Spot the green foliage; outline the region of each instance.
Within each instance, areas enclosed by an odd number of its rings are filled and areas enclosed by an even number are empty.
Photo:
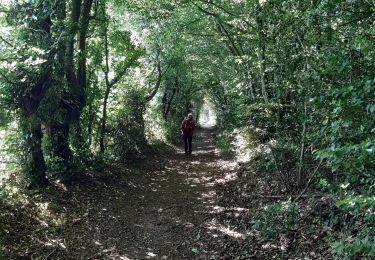
[[[296,229],[297,220],[298,214],[298,204],[290,201],[286,202],[279,202],[268,205],[266,207],[262,212],[259,219],[252,221],[252,228],[262,233],[262,235],[268,238],[274,238],[278,236],[283,233]]]
[[[233,99],[233,103],[231,103],[229,107],[227,107],[223,113],[222,117],[220,118],[226,125],[227,123],[226,128],[236,127],[240,127],[249,123],[248,118],[250,114],[255,116],[256,114],[251,111],[252,106],[256,106],[252,104],[249,104],[249,100],[248,97],[244,96],[237,95],[233,94],[235,95],[231,95],[231,99]]]
[[[123,105],[118,112],[117,116],[110,121],[108,132],[110,137],[109,144],[116,160],[127,160],[141,157],[144,153],[147,147],[147,142],[144,133],[144,120],[143,118],[145,101],[144,100],[143,93],[135,90],[130,90],[125,98],[124,97]]]
[[[233,140],[233,136],[229,131],[225,131],[224,129],[224,131],[216,135],[215,143],[220,150],[225,153],[231,153],[232,151],[233,146],[232,144]]]
[[[166,122],[165,120],[164,123],[163,127],[165,134],[165,139],[172,143],[177,144],[181,142],[181,134],[180,125],[182,121],[183,120],[179,120],[175,119],[177,120]]]
[[[8,125],[10,120],[10,118],[8,114],[7,112],[6,114],[6,110],[1,110],[0,113],[0,129]]]
[[[367,221],[367,210],[373,210],[375,155],[375,102],[374,98],[375,44],[373,37],[373,1],[278,1],[186,1],[116,0],[111,1],[96,1],[89,13],[87,34],[84,34],[85,20],[72,21],[72,1],[15,1],[4,4],[5,12],[0,14],[0,26],[2,34],[0,41],[0,126],[15,124],[18,128],[9,145],[31,177],[44,172],[44,156],[48,174],[54,176],[92,163],[141,157],[148,145],[148,138],[160,138],[151,131],[159,131],[167,141],[177,142],[180,138],[179,127],[184,116],[192,110],[198,118],[204,98],[208,98],[214,105],[218,115],[217,145],[225,151],[233,150],[234,130],[246,130],[247,148],[267,148],[267,152],[258,154],[252,169],[276,173],[289,192],[300,192],[316,168],[319,178],[311,178],[312,186],[339,199],[336,205],[359,223],[334,232],[333,252],[345,257],[372,256],[373,250],[369,245],[374,242],[371,223]],[[297,205],[289,202],[272,204],[253,226],[271,237],[294,228]],[[146,109],[152,109],[151,119],[143,119]],[[152,116],[157,118],[158,129],[152,127]],[[146,101],[154,89],[156,94],[152,100]],[[106,149],[103,155],[99,146],[104,143]],[[344,212],[336,218],[343,218]]]
[[[365,84],[351,85],[333,89],[328,95],[322,96],[317,103],[320,108],[330,102],[330,113],[326,114],[323,125],[318,133],[321,142],[325,143],[329,148],[323,149],[316,153],[318,158],[323,159],[327,159],[330,163],[333,172],[344,172],[350,179],[352,174],[359,175],[368,175],[375,166],[374,152],[375,146],[375,139],[372,133],[375,128],[374,112],[371,109],[373,101],[373,94],[375,87],[373,80],[367,80]]]
[[[372,210],[375,210],[375,197],[367,197],[359,196],[357,197],[351,198],[347,198],[343,200],[337,201],[336,204],[337,207],[344,207],[347,209],[359,209],[368,208]]]
[[[52,157],[52,156],[48,158],[46,167],[47,166],[50,176],[61,178],[64,180],[68,180],[70,178],[68,170],[64,164],[62,159],[59,157]]]
[[[362,238],[358,236],[352,237],[354,236],[349,236],[337,241],[332,243],[332,251],[337,255],[341,257],[345,257],[346,259],[350,259],[363,256],[374,257],[375,255],[375,237],[366,236]],[[364,232],[369,233],[370,229],[365,229]]]
[[[337,233],[331,233],[330,238],[332,250],[337,256],[344,257],[349,259],[357,257],[363,258],[364,257],[375,257],[375,232],[374,234],[375,222],[374,214],[375,208],[375,198],[372,196],[352,196],[336,202],[336,206],[343,210],[343,213],[337,217],[343,219],[337,223],[341,223],[340,228],[342,229]]]

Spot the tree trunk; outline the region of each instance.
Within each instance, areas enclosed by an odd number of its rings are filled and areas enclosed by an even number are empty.
[[[117,84],[126,73],[128,68],[137,60],[139,56],[139,52],[134,52],[125,62],[121,71],[117,73],[115,77],[110,81],[109,78],[110,67],[109,66],[109,57],[108,32],[108,20],[106,16],[106,10],[105,1],[103,1],[101,8],[101,17],[104,22],[103,31],[104,44],[105,54],[105,67],[104,71],[105,79],[105,85],[106,87],[103,102],[102,119],[101,117],[100,133],[99,142],[100,150],[100,154],[103,154],[105,150],[106,122],[107,124],[107,110],[109,95],[112,88],[115,84]]]
[[[106,89],[103,102],[103,107],[101,123],[100,136],[100,142],[99,140],[100,146],[100,154],[103,154],[105,149],[105,143],[104,145],[105,139],[106,129],[107,113],[107,109],[108,99],[110,91],[110,86],[107,79],[108,78],[108,74],[106,72]]]
[[[70,128],[74,129],[75,140],[78,144],[78,147],[83,148],[87,147],[81,132],[80,119],[81,113],[85,103],[85,98],[86,96],[85,91],[87,83],[86,68],[86,45],[87,35],[90,17],[90,13],[93,1],[94,0],[84,0],[83,5],[81,0],[73,0],[72,5],[71,18],[72,28],[69,33],[69,37],[67,41],[65,65],[65,73],[69,87],[69,91],[65,99],[67,104],[65,106],[67,109],[66,113],[68,116],[68,123],[72,125]],[[74,71],[75,65],[74,67],[75,46],[75,42],[76,34],[78,37],[78,50],[81,56],[78,59],[77,72]]]
[[[105,58],[105,68],[104,72],[105,76],[105,82],[106,88],[103,102],[103,106],[101,122],[100,135],[99,143],[100,149],[100,154],[103,154],[105,150],[105,140],[106,130],[107,112],[107,108],[108,100],[110,92],[112,85],[110,84],[109,77],[109,57],[108,36],[108,21],[106,15],[106,8],[105,3],[104,1],[102,8],[103,8],[102,13],[104,21],[104,28],[103,32],[104,36]]]
[[[88,144],[87,143],[88,148],[90,148],[92,143],[93,135],[93,126],[95,117],[95,113],[93,105],[93,100],[90,100],[89,104],[88,105],[88,124],[87,128]],[[95,79],[94,83],[94,87],[98,85],[98,74],[93,71],[92,74],[94,74]]]
[[[28,149],[26,154],[26,158],[27,174],[29,181],[28,188],[39,188],[44,187],[48,185],[48,181],[45,174],[46,168],[44,157],[41,145],[42,139],[42,133],[41,124],[36,118],[32,118],[27,120],[30,122],[27,122],[26,131],[27,136],[26,143]]]
[[[55,120],[50,125],[50,130],[49,128],[52,150],[52,155],[55,157],[59,158],[63,164],[67,169],[69,169],[71,160],[71,156],[72,156],[70,147],[69,146],[69,126],[66,122],[62,123]]]
[[[167,119],[168,117],[168,115],[170,111],[171,105],[177,90],[178,86],[178,81],[176,81],[176,86],[173,88],[172,93],[170,98],[166,104],[166,106],[164,114],[164,118]]]
[[[89,23],[90,17],[90,13],[93,2],[93,0],[84,0],[82,8],[82,12],[80,16],[80,29],[78,32],[78,45],[79,53],[83,56],[78,59],[78,66],[76,80],[77,78],[76,87],[78,88],[73,91],[73,96],[75,104],[75,112],[73,115],[72,121],[74,130],[75,139],[79,148],[87,149],[87,144],[82,134],[81,127],[80,117],[83,109],[85,105],[86,98],[87,74],[86,42]]]
[[[265,36],[263,32],[264,28],[262,15],[262,8],[258,2],[257,6],[259,10],[259,12],[256,18],[256,21],[258,33],[258,47],[257,54],[259,65],[259,71],[261,82],[261,90],[264,101],[267,105],[268,101],[268,98],[266,82],[265,77],[265,43]]]
[[[298,166],[297,179],[298,185],[301,185],[303,180],[302,172],[303,166],[304,157],[305,149],[305,142],[306,126],[306,122],[308,114],[308,111],[307,106],[309,98],[310,92],[310,83],[308,79],[307,73],[309,68],[308,51],[306,47],[303,42],[302,38],[300,36],[297,31],[297,38],[300,44],[302,49],[302,53],[305,59],[304,68],[304,75],[302,80],[301,78],[302,84],[302,85],[306,86],[306,90],[304,90],[303,98],[304,100],[304,120],[302,126],[301,141],[300,156]]]
[[[258,59],[260,66],[259,70],[260,69],[261,87],[262,95],[264,100],[267,105],[268,102],[268,97],[266,84],[265,79],[265,64],[264,66],[265,61],[264,56],[264,52],[263,47],[260,47],[260,48],[257,53]]]
[[[247,84],[247,89],[248,87],[249,96],[252,98],[250,99],[255,99],[255,95],[253,85],[253,81],[252,77],[249,72],[249,67],[247,63],[244,68],[245,72],[244,71],[245,75],[245,81]]]
[[[161,64],[159,59],[157,56],[157,68],[158,76],[157,81],[153,90],[150,94],[146,96],[145,100],[148,102],[150,102],[156,94],[159,89],[160,85],[161,85],[162,77],[165,72],[163,73],[162,74],[161,68]]]
[[[47,128],[49,137],[52,156],[60,161],[66,169],[70,169],[70,164],[72,153],[69,144],[69,127],[68,116],[69,104],[66,104],[65,98],[63,98],[64,93],[63,95],[60,91],[59,95],[61,95],[59,104],[62,109],[58,109],[51,120],[48,124]],[[64,40],[59,43],[57,54],[57,60],[58,66],[56,66],[56,75],[59,80],[55,82],[56,86],[56,90],[61,91],[64,87],[65,82],[63,80],[66,75],[66,65],[67,59],[65,55],[68,47]],[[58,1],[57,6],[56,16],[59,23],[58,33],[60,34],[64,33],[65,28],[61,26],[63,25],[66,18],[66,1]],[[79,14],[75,14],[76,17]]]

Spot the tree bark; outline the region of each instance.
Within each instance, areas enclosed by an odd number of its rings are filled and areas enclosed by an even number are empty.
[[[268,98],[267,89],[265,78],[265,66],[264,51],[263,47],[259,47],[257,53],[259,65],[260,74],[261,84],[261,88],[262,94],[264,101],[267,105],[268,102]]]
[[[77,72],[79,89],[78,94],[79,92],[78,100],[81,106],[80,109],[82,109],[84,105],[86,96],[85,93],[87,82],[87,69],[86,60],[87,62],[86,55],[86,44],[88,28],[89,25],[90,13],[93,2],[93,0],[84,0],[82,13],[80,23],[81,28],[78,32],[78,45],[80,54],[84,56],[78,59],[78,68]]]
[[[72,0],[72,9],[70,17],[71,21],[71,27],[69,31],[68,40],[67,39],[65,66],[67,82],[68,82],[70,95],[75,95],[79,88],[77,77],[74,71],[75,66],[74,65],[74,50],[75,36],[79,28],[79,21],[81,6],[81,0]]]
[[[163,73],[162,74],[161,68],[161,64],[159,59],[157,56],[157,68],[158,76],[157,81],[153,90],[150,94],[146,96],[145,100],[147,101],[145,102],[150,102],[156,94],[160,87],[163,75],[166,71]]]
[[[64,68],[65,68],[65,75],[68,85],[68,91],[62,99],[63,115],[64,120],[63,125],[70,125],[62,127],[74,130],[72,133],[79,148],[87,148],[87,145],[82,135],[80,121],[81,112],[85,104],[85,100],[86,96],[85,92],[87,83],[86,62],[86,42],[92,4],[93,4],[93,0],[72,0],[72,6],[70,18],[70,28],[68,37],[66,42]],[[80,55],[75,63],[76,40],[76,36],[78,36],[78,50],[81,56]]]
[[[87,67],[86,60],[87,62],[86,53],[86,45],[87,35],[90,17],[90,12],[93,4],[93,0],[84,0],[83,3],[79,24],[80,24],[80,30],[78,30],[78,44],[79,54],[83,56],[78,58],[77,81],[77,90],[73,91],[74,95],[74,100],[76,105],[75,110],[77,110],[73,114],[72,123],[73,123],[75,138],[78,143],[79,148],[87,149],[87,145],[82,134],[80,118],[83,109],[85,105],[86,98],[87,76]]]
[[[254,89],[253,85],[253,81],[252,77],[249,72],[249,66],[247,62],[244,67],[245,81],[247,84],[248,91],[251,98],[252,99],[256,98],[255,97]]]
[[[259,13],[257,15],[256,20],[258,35],[258,47],[257,54],[259,65],[259,71],[261,82],[261,90],[263,98],[265,103],[268,104],[268,100],[267,87],[265,77],[265,46],[264,48],[265,42],[264,35],[262,31],[263,29],[264,31],[263,24],[263,18],[261,17],[262,13],[262,8],[258,1],[257,8],[259,9]]]
[[[92,143],[93,135],[93,126],[95,117],[95,113],[93,105],[93,101],[92,99],[89,103],[88,112],[88,125],[87,129],[88,141],[88,145],[87,143],[88,148],[90,148]],[[99,79],[98,77],[98,73],[96,73],[96,70],[93,70],[91,74],[95,78],[94,82],[94,86],[98,86]]]
[[[307,86],[306,87],[306,91],[304,91],[304,120],[302,126],[301,141],[300,156],[298,165],[297,180],[298,184],[301,185],[303,180],[302,172],[305,149],[305,140],[306,126],[306,122],[308,114],[308,111],[307,106],[310,92],[309,87],[310,82],[308,80],[306,75],[308,71],[309,65],[308,53],[307,49],[302,40],[302,39],[298,33],[299,32],[296,32],[297,38],[301,46],[303,55],[305,59],[304,68],[304,74],[305,72],[303,85]]]
[[[69,127],[67,111],[66,107],[68,107],[64,99],[60,97],[60,107],[64,109],[58,109],[55,113],[53,117],[48,124],[48,133],[51,145],[52,152],[52,156],[58,158],[65,168],[68,169],[70,166],[70,162],[72,154],[70,149],[69,142]],[[55,71],[58,79],[63,79],[66,75],[66,67],[65,69],[67,59],[66,54],[68,48],[67,43],[61,42],[58,47],[57,56],[57,61],[58,65]],[[60,26],[58,29],[60,34],[64,33],[65,28],[63,27],[66,16],[66,1],[58,1],[58,7],[57,5],[56,15]],[[63,81],[56,81],[55,84],[57,84],[59,88],[63,89],[65,82]],[[70,60],[71,57],[69,57],[69,62],[73,63],[73,60]],[[73,48],[69,44],[69,48]],[[64,95],[60,93],[62,97]]]
[[[130,66],[135,62],[138,57],[138,53],[136,52],[131,55],[124,65],[124,66],[120,72],[110,81],[109,78],[109,73],[110,69],[109,64],[109,58],[110,52],[109,54],[108,33],[108,20],[106,16],[106,7],[104,1],[102,8],[102,14],[104,23],[103,32],[104,41],[105,59],[105,69],[104,67],[105,83],[106,88],[105,90],[103,102],[103,106],[101,122],[100,129],[99,146],[99,150],[100,154],[103,154],[105,150],[105,137],[106,133],[107,113],[107,109],[110,92],[113,86],[123,77]]]
[[[176,76],[175,82],[175,86],[173,87],[171,96],[169,100],[168,99],[168,95],[165,94],[165,102],[164,104],[166,105],[164,113],[164,118],[167,119],[170,111],[172,102],[177,91],[179,84],[178,79]],[[164,97],[163,98],[164,100]]]
[[[39,188],[47,186],[48,182],[45,174],[46,168],[44,157],[41,145],[42,141],[42,132],[41,125],[40,121],[35,118],[29,118],[27,123],[26,130],[27,137],[26,140],[26,144],[28,148],[26,156],[26,164],[28,179],[29,179],[28,188]]]
[[[109,58],[108,37],[108,23],[105,11],[106,7],[104,2],[102,9],[103,7],[104,28],[103,32],[104,36],[105,61],[105,68],[104,72],[105,76],[105,80],[106,88],[104,96],[103,105],[102,117],[101,121],[100,138],[99,142],[100,150],[100,154],[103,154],[105,149],[104,142],[105,134],[106,130],[107,112],[107,107],[108,99],[111,87],[109,80]]]
[[[56,51],[53,50],[45,57],[47,61],[40,70],[41,72],[36,75],[37,80],[24,86],[27,91],[22,97],[20,101],[21,118],[20,122],[20,126],[25,137],[25,163],[26,173],[29,181],[28,186],[30,188],[36,188],[45,187],[48,183],[46,176],[46,167],[43,150],[42,149],[42,133],[41,122],[43,118],[37,113],[42,101],[45,97],[47,90],[50,89],[53,70],[53,66],[52,65]],[[36,29],[43,33],[43,36],[47,36],[44,43],[37,42],[35,46],[46,49],[48,48],[45,43],[50,43],[52,38],[51,30],[52,22],[50,17],[42,17],[38,15],[37,19],[41,19],[43,25],[38,26]]]

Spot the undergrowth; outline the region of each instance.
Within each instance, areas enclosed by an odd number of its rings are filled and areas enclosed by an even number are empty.
[[[331,174],[330,169],[330,164],[323,160],[320,164],[310,161],[311,166],[308,173],[308,179],[300,186],[296,185],[298,167],[298,153],[292,152],[298,149],[281,142],[276,143],[272,141],[268,143],[252,142],[259,145],[248,145],[253,155],[250,161],[242,165],[238,173],[238,179],[225,189],[222,195],[222,204],[247,208],[248,212],[237,219],[232,219],[228,221],[239,227],[240,223],[247,223],[245,229],[249,230],[245,245],[240,248],[233,249],[233,253],[240,251],[252,252],[256,256],[289,258],[294,257],[308,257],[314,259],[324,258],[351,259],[372,259],[375,255],[375,202],[373,177],[369,176],[358,179],[344,174]],[[233,137],[228,135],[224,137],[219,135],[218,144]],[[265,146],[270,149],[258,149]]]

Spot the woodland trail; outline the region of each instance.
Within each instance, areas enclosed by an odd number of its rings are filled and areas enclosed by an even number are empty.
[[[219,224],[217,217],[228,210],[217,206],[216,185],[222,185],[234,177],[235,161],[228,159],[224,159],[217,154],[213,143],[214,131],[210,129],[202,129],[197,132],[193,140],[193,154],[189,156],[184,155],[183,150],[178,148],[173,152],[159,155],[132,165],[123,172],[114,173],[108,172],[89,185],[80,184],[81,188],[77,189],[67,198],[68,218],[69,224],[63,229],[59,235],[61,243],[57,250],[51,252],[50,259],[220,259],[225,239],[241,239],[241,234]]]

